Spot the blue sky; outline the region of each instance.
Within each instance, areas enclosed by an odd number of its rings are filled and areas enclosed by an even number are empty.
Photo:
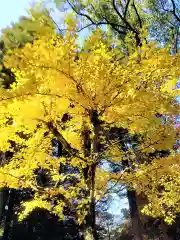
[[[14,22],[18,21],[19,17],[19,16],[27,14],[25,9],[29,8],[32,1],[30,0],[0,0],[0,29],[4,28],[11,24],[12,20]]]
[[[40,0],[0,0],[0,30],[7,27],[7,26],[11,25],[12,22],[16,22],[18,21],[20,16],[24,15],[28,15],[27,11],[26,10],[31,7],[32,4],[38,2],[40,2]],[[56,11],[55,10],[52,14],[53,19],[58,23],[62,17],[62,15],[60,12]],[[85,30],[81,32],[80,37],[80,44],[82,44],[84,38],[88,36],[88,32],[89,31]],[[53,9],[53,4],[49,4],[47,5]]]

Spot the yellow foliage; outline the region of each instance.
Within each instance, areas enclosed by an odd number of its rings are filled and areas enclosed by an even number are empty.
[[[153,217],[159,217],[163,218],[169,225],[173,222],[176,216],[176,213],[179,213],[180,209],[179,205],[180,197],[179,183],[180,179],[179,171],[180,163],[180,154],[173,154],[165,158],[155,159],[152,163],[148,165],[143,163],[139,168],[136,174],[131,173],[126,176],[126,181],[132,184],[135,188],[138,194],[142,193],[146,195],[149,203],[142,208],[142,212]]]
[[[78,54],[78,49],[76,31],[66,33],[64,38],[57,36],[41,37],[32,44],[28,44],[22,49],[15,49],[5,58],[6,66],[12,69],[16,76],[16,81],[9,90],[1,90],[0,95],[1,102],[0,107],[0,147],[1,151],[9,150],[14,152],[12,159],[6,164],[0,168],[0,185],[16,188],[23,188],[30,187],[38,193],[32,201],[24,204],[25,210],[21,217],[26,216],[37,206],[52,210],[47,195],[48,190],[38,186],[36,181],[35,170],[39,168],[47,169],[55,184],[50,186],[57,193],[61,193],[71,207],[73,199],[76,199],[82,187],[87,188],[89,183],[81,176],[78,184],[74,187],[69,188],[67,192],[58,186],[58,182],[64,179],[63,174],[58,176],[59,163],[68,161],[82,173],[84,168],[100,161],[105,156],[116,162],[124,159],[124,153],[112,141],[106,143],[106,138],[101,137],[100,142],[108,146],[102,155],[95,151],[95,147],[91,145],[91,153],[89,157],[85,156],[81,136],[84,124],[87,124],[92,133],[92,142],[97,137],[90,114],[94,109],[98,114],[98,118],[102,120],[101,129],[104,123],[108,124],[107,130],[111,127],[123,127],[128,129],[130,133],[137,133],[143,135],[143,140],[140,145],[142,152],[152,152],[156,150],[169,149],[175,143],[176,133],[173,127],[173,121],[178,113],[177,105],[171,104],[178,92],[174,89],[180,74],[179,66],[180,62],[180,55],[170,56],[167,49],[158,49],[152,45],[143,45],[142,49],[130,56],[126,64],[120,64],[115,58],[117,50],[109,49],[109,43],[103,43],[101,31],[94,32],[86,42],[84,51]],[[52,157],[51,139],[58,134],[58,138],[70,145],[71,160],[60,158],[56,159]],[[152,170],[152,179],[155,173],[153,164],[149,167],[142,165],[140,170],[136,173],[134,185],[138,191],[145,191],[152,200],[152,195],[147,192],[149,181],[145,176],[144,172]],[[97,196],[102,196],[106,189],[106,182],[110,177],[107,172],[101,170],[97,164],[95,190]],[[57,214],[62,217],[63,199],[53,210]],[[156,117],[157,113],[162,114],[168,118],[166,124]],[[71,117],[67,123],[62,122],[63,115],[68,113]],[[88,209],[84,209],[79,215],[80,222]],[[129,151],[131,161],[136,160],[136,155]],[[128,184],[131,178],[125,174],[124,178]],[[154,178],[155,184],[158,179]]]

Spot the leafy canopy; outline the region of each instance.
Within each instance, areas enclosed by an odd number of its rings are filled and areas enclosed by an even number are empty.
[[[54,23],[49,15],[48,11],[46,9],[42,10],[40,7],[36,6],[36,7],[29,9],[29,16],[27,17],[21,17],[19,21],[20,22],[14,23],[13,22],[11,26],[4,29],[2,29],[2,37],[1,37],[5,44],[5,47],[8,51],[8,49],[12,49],[22,47],[27,43],[30,42],[32,43],[34,39],[37,39],[39,35],[46,35],[46,34],[54,31],[55,29]]]
[[[123,159],[123,154],[117,142],[104,140],[104,132],[108,132],[111,127],[120,127],[127,128],[131,134],[138,133],[143,136],[140,149],[146,152],[152,152],[156,149],[170,149],[176,140],[176,133],[174,129],[174,120],[178,113],[178,107],[174,99],[178,92],[175,88],[179,74],[179,55],[171,56],[168,49],[157,48],[153,43],[146,45],[145,43],[133,53],[125,64],[120,64],[116,57],[119,52],[116,48],[108,48],[114,44],[111,39],[105,39],[103,34],[98,28],[84,44],[84,51],[78,53],[77,36],[75,26],[69,26],[69,30],[63,38],[51,33],[41,37],[32,44],[28,42],[23,48],[11,50],[5,58],[6,66],[12,69],[16,77],[16,83],[12,84],[9,90],[0,89],[0,151],[13,151],[13,157],[7,162],[3,163],[0,169],[0,186],[7,186],[11,188],[32,188],[35,192],[34,197],[31,201],[23,203],[24,209],[20,217],[24,218],[37,206],[47,209],[63,218],[63,206],[67,205],[76,209],[76,220],[82,222],[86,213],[85,205],[90,201],[90,197],[84,198],[82,189],[92,189],[92,184],[86,181],[82,171],[88,166],[96,165],[95,191],[97,200],[102,197],[106,189],[104,182],[113,177],[118,180],[119,176],[115,174],[112,176],[97,165],[106,157],[118,162]],[[103,152],[99,152],[92,147],[89,156],[85,154],[81,136],[85,127],[91,131],[91,139],[97,138],[92,119],[92,112],[96,112],[103,135],[98,137],[98,141],[106,145]],[[58,184],[66,178],[63,173],[59,174],[59,165],[67,163],[78,170],[78,174],[74,174],[77,180],[75,185],[67,187]],[[56,158],[52,155],[52,140],[55,136],[69,153],[69,157],[63,156]],[[47,170],[50,180],[47,186],[40,186],[37,182],[36,170],[40,168]],[[168,118],[163,124],[161,119],[156,117],[157,113],[162,114]],[[50,201],[56,196],[60,196],[55,207]],[[62,122],[63,116],[68,113],[70,117],[66,123]],[[128,182],[125,176],[123,181]],[[132,158],[136,164],[136,159]]]

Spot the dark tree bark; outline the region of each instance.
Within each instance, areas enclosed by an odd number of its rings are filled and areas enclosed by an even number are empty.
[[[168,236],[168,227],[166,223],[162,220],[161,221],[160,226],[159,226],[161,234],[163,240],[171,240],[173,239]]]
[[[84,152],[86,157],[92,156],[90,157],[94,158],[94,160],[93,164],[88,166],[87,167],[88,171],[86,170],[88,172],[87,177],[87,184],[89,189],[90,203],[89,212],[86,219],[86,227],[85,231],[86,231],[85,235],[89,233],[89,237],[93,240],[97,240],[96,221],[96,212],[95,191],[95,183],[96,169],[98,162],[98,155],[101,150],[101,147],[99,139],[100,132],[101,126],[101,122],[98,118],[98,114],[96,110],[93,110],[89,112],[89,114],[91,119],[91,123],[93,124],[94,137],[92,141],[90,138],[90,132],[89,130],[85,128],[85,129],[82,136],[84,145]],[[85,238],[86,240],[86,235]]]
[[[127,189],[127,196],[129,204],[130,213],[131,219],[132,231],[134,236],[134,240],[143,240],[143,236],[142,225],[140,218],[139,211],[136,200],[136,192],[133,190],[131,190]]]
[[[139,211],[137,203],[137,199],[136,192],[134,189],[129,189],[127,186],[127,195],[129,206],[131,221],[132,231],[134,238],[134,240],[143,240],[143,230],[142,223],[140,217]],[[122,144],[122,148],[126,153],[128,150],[127,143],[131,142],[131,138],[128,137],[128,133],[129,132],[125,133],[127,136],[126,138],[123,134],[124,141],[120,144]],[[123,160],[122,163],[124,171],[126,168],[127,170],[125,171],[129,172],[131,171],[130,166],[131,165],[127,154],[126,160]]]
[[[5,213],[5,206],[7,202],[9,193],[9,189],[5,188],[1,188],[0,191],[0,221],[1,223]]]
[[[136,191],[132,189],[128,189],[127,187],[127,197],[129,205],[130,214],[131,220],[132,231],[134,238],[134,240],[143,240],[143,232],[142,223],[140,217],[139,211],[137,203],[137,200]],[[124,163],[124,167],[129,167],[129,165],[128,161],[125,161]]]
[[[9,240],[11,239],[11,235],[13,224],[13,211],[14,203],[15,191],[17,190],[12,189],[9,191],[9,195],[7,203],[8,208],[5,213],[5,218],[4,231],[3,235],[2,240]]]
[[[86,240],[86,238],[88,235],[92,237],[89,239],[95,240],[97,239],[96,224],[96,216],[95,199],[95,188],[94,190],[95,184],[95,171],[96,167],[95,165],[90,168],[91,174],[90,179],[91,177],[91,187],[89,192],[90,196],[90,204],[89,211],[86,218],[85,231],[85,240]]]
[[[95,210],[94,191],[95,169],[93,165],[89,165],[88,162],[86,168],[84,168],[83,172],[84,178],[88,187],[88,194],[90,198],[90,202],[88,211],[87,215],[85,219],[84,232],[84,236],[85,240],[88,239],[89,236],[94,240],[96,239],[95,220]],[[82,139],[83,143],[84,155],[86,157],[90,157],[91,155],[91,148],[92,142],[90,138],[90,134],[91,132],[84,125],[84,129],[82,132]]]

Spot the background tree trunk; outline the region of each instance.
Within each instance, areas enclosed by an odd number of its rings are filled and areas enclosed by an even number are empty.
[[[9,189],[7,188],[1,188],[0,191],[0,221],[1,223],[5,213],[5,208],[8,198],[9,193]]]
[[[89,165],[87,162],[87,165],[85,169],[84,170],[84,178],[86,182],[88,189],[88,193],[90,200],[89,206],[88,213],[85,219],[84,231],[84,239],[87,240],[95,240],[96,238],[96,221],[95,202],[95,195],[94,197],[95,191],[95,178],[96,164]],[[86,128],[86,124],[84,124],[84,129],[82,132],[82,136],[84,152],[85,157],[91,157],[91,153],[92,141],[90,137],[91,132]]]
[[[131,219],[132,231],[134,236],[134,240],[143,240],[142,224],[141,223],[139,212],[136,200],[136,192],[133,190],[128,190],[127,188],[127,196],[129,204],[130,213]]]
[[[9,191],[9,195],[7,203],[8,208],[5,212],[5,218],[4,231],[3,235],[2,240],[10,240],[11,238],[11,234],[13,225],[12,221],[13,213],[14,202],[15,192],[17,190],[12,189],[10,190]]]
[[[163,240],[172,240],[168,235],[167,230],[168,232],[168,227],[167,226],[162,219],[160,224],[159,228],[160,226],[161,235]]]

